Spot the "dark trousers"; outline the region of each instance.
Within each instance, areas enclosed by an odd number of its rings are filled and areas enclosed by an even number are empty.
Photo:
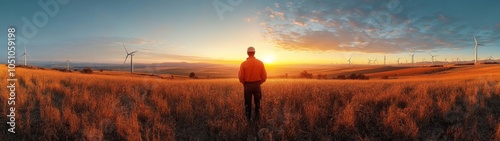
[[[244,90],[245,108],[245,113],[248,120],[250,120],[251,116],[252,100],[252,96],[254,97],[255,109],[255,118],[258,119],[260,115],[260,109],[261,91],[260,82],[246,82],[244,85]]]

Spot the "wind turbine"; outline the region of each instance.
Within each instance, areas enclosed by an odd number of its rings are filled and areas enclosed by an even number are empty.
[[[67,71],[71,70],[70,69],[70,63],[72,62],[69,61],[69,57],[66,61],[67,65]]]
[[[398,57],[397,63],[399,66],[400,63],[400,59],[402,59]]]
[[[474,37],[475,45],[474,52],[475,56],[475,60],[474,63],[477,64],[478,56],[478,46],[483,44],[479,44],[475,36]]]
[[[372,61],[373,60],[367,59],[368,61],[368,65],[370,65]]]
[[[126,59],[125,57],[124,63],[124,65],[127,60],[129,55],[131,59],[130,62],[130,72],[133,73],[133,59],[134,53],[138,52],[136,51],[134,51],[129,53],[124,44],[125,43],[122,43],[125,50],[127,54]]]
[[[433,66],[434,64],[434,57],[439,56],[437,55],[432,55],[432,54],[428,52],[431,56],[431,62]]]
[[[411,54],[408,53],[408,56],[409,54],[412,58],[412,67],[414,67],[414,57],[415,53]]]
[[[352,56],[347,60],[349,63],[349,68],[351,65],[351,60]]]
[[[378,64],[377,57],[373,62],[374,64]]]
[[[26,43],[24,49],[24,54],[21,56],[24,56],[24,66],[27,66],[27,56],[29,56],[28,52],[27,54]]]
[[[386,65],[386,55],[384,55],[384,65]]]

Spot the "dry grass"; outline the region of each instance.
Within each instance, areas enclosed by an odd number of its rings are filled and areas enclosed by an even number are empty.
[[[210,80],[165,80],[149,78],[94,75],[41,70],[18,69],[17,121],[17,133],[13,135],[1,131],[0,135],[26,140],[73,140],[77,139],[94,140],[252,140],[256,139],[295,140],[409,140],[417,139],[426,140],[489,140],[500,139],[500,75],[496,73],[483,77],[431,80],[374,80],[366,81],[344,80],[307,80],[271,79],[263,85],[262,115],[261,122],[255,125],[248,124],[243,115],[243,89],[236,79]],[[0,101],[7,101],[7,91],[0,91]],[[7,115],[6,108],[0,108],[0,114]],[[6,116],[0,116],[0,121],[6,121]],[[7,86],[6,81],[0,81],[0,85]],[[6,72],[6,67],[2,66],[0,70]],[[6,107],[7,102],[2,102],[2,107]],[[5,80],[6,76],[2,74],[1,79]]]

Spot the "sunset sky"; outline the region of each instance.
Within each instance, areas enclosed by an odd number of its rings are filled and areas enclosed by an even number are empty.
[[[258,58],[268,63],[279,64],[345,64],[351,55],[355,64],[366,64],[368,59],[383,60],[383,55],[387,55],[387,63],[396,63],[397,57],[410,60],[408,53],[416,53],[414,61],[431,60],[428,52],[439,55],[435,60],[442,61],[456,58],[473,60],[474,35],[482,45],[479,50],[479,58],[484,59],[491,55],[496,59],[500,58],[500,0],[474,0],[448,1],[420,0],[361,0],[355,1],[333,0],[299,1],[255,1],[245,0],[229,3],[225,0],[184,1],[120,1],[116,0],[104,1],[91,0],[81,1],[71,0],[65,4],[58,3],[58,11],[49,14],[35,1],[27,1],[1,0],[0,5],[0,26],[2,31],[0,44],[6,45],[7,27],[17,27],[17,37],[26,39],[18,42],[18,54],[22,54],[24,44],[19,42],[27,42],[29,60],[62,62],[69,58],[74,62],[112,63],[122,64],[126,56],[122,42],[127,46],[128,50],[139,50],[134,57],[134,63],[189,62],[198,62],[232,64],[238,64],[246,58],[246,47],[255,46]],[[24,31],[26,23],[23,19],[31,23],[38,24],[36,33]],[[1,53],[0,57],[7,58],[6,53]],[[48,15],[44,24],[44,17],[39,15]],[[56,2],[56,0],[42,0],[41,1]]]

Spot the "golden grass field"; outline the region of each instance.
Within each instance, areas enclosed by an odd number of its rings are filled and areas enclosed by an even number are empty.
[[[271,79],[262,85],[263,92],[261,121],[254,124],[248,124],[243,115],[243,88],[237,79],[169,80],[156,78],[133,76],[129,74],[116,75],[71,73],[48,70],[36,70],[17,68],[16,125],[16,134],[0,132],[0,139],[43,140],[415,140],[500,140],[500,70],[500,65],[482,65],[434,71],[426,71],[420,68],[401,70],[392,70],[371,74],[375,76],[390,75],[406,76],[400,79],[378,80],[327,80],[305,79]],[[0,91],[2,129],[6,131],[7,100],[8,96],[7,89]],[[7,86],[7,75],[0,75],[2,87]],[[0,71],[7,72],[6,66],[2,65]]]

